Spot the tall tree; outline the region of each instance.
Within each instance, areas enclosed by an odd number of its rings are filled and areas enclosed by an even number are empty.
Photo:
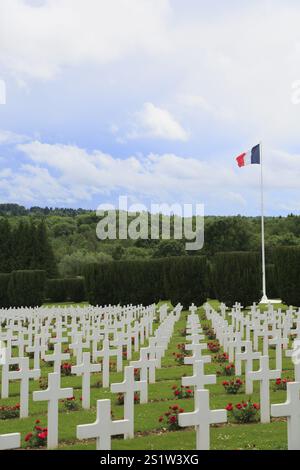
[[[57,268],[55,259],[51,244],[48,238],[47,229],[44,220],[39,223],[37,227],[36,238],[36,248],[35,252],[36,256],[36,262],[39,269],[43,269],[47,272],[47,276],[51,278],[57,276]]]
[[[0,272],[7,273],[11,271],[12,267],[12,255],[11,251],[12,247],[12,233],[7,219],[0,219]]]

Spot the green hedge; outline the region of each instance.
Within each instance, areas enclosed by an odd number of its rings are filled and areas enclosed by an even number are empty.
[[[214,287],[215,298],[225,303],[230,307],[236,302],[240,302],[245,307],[250,305],[254,302],[259,302],[262,296],[261,281],[261,259],[259,253],[247,252],[234,252],[230,253],[219,253],[214,256],[212,267],[212,280]]]
[[[8,288],[8,286],[10,278],[10,274],[4,273],[0,273],[0,308],[5,308],[9,307]]]
[[[165,299],[171,300],[172,304],[175,305],[180,302],[186,310],[192,303],[199,306],[203,304],[208,299],[209,277],[209,266],[206,257],[195,256],[193,257],[176,257],[167,259],[164,265],[164,281]]]
[[[9,305],[13,307],[30,307],[41,306],[44,301],[44,294],[45,288],[46,272],[41,270],[24,270],[20,271],[13,271],[10,275],[7,292],[8,293]]]
[[[46,297],[47,301],[54,302],[69,302],[67,301],[76,302],[81,302],[87,299],[85,285],[85,281],[83,277],[75,277],[77,278],[55,279],[48,279],[46,283]]]
[[[159,260],[149,261],[124,261],[109,263],[99,265],[93,264],[86,267],[85,275],[88,298],[92,305],[114,305],[119,304],[123,305],[132,303],[136,305],[141,304],[147,305],[164,298],[163,279],[163,262]]]
[[[295,306],[300,306],[300,247],[282,247],[274,250],[274,257],[276,268],[276,273],[279,295],[284,303]]]
[[[108,263],[101,265],[92,264],[87,267],[85,274],[88,297],[91,304],[95,305],[122,304],[142,304],[146,305],[166,299],[171,300],[174,305],[180,302],[186,307],[193,303],[200,305],[207,299],[207,262],[205,257],[177,257],[156,260],[142,261],[125,261]]]
[[[277,272],[275,264],[267,264],[266,267],[266,279],[267,291],[267,295],[269,299],[279,299],[280,297],[280,293],[278,279]]]

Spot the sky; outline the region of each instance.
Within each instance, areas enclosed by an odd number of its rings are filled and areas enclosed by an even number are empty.
[[[99,204],[118,204],[118,196],[127,196],[130,203],[143,204],[149,208],[151,204],[204,204],[206,214],[223,215],[260,215],[260,167],[255,165],[240,169],[236,166],[235,157],[262,141],[265,186],[265,209],[267,215],[300,214],[300,5],[298,0],[255,0],[244,2],[237,0],[108,0],[0,0],[0,203],[17,203],[27,206],[45,206],[96,209]]]

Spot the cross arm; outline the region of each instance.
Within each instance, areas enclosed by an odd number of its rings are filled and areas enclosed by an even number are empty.
[[[217,383],[217,379],[215,374],[211,374],[213,375],[207,375],[204,377],[207,384],[215,384]]]
[[[10,434],[0,435],[0,450],[13,449],[21,447],[21,434],[19,433],[13,433],[15,434]]]
[[[196,411],[189,413],[183,413],[178,415],[178,420],[179,426],[184,427],[186,427],[195,426],[199,424],[199,412],[197,409]]]
[[[122,383],[117,383],[111,384],[111,392],[114,393],[123,393],[124,391],[124,384],[125,386],[124,382]]]
[[[83,439],[87,439],[96,438],[100,437],[101,432],[101,428],[100,424],[97,420],[95,423],[82,425],[78,425],[77,428],[77,438],[81,440]]]
[[[39,369],[33,369],[30,371],[31,377],[31,378],[36,379],[40,378],[41,374],[41,370]]]
[[[72,366],[71,369],[71,373],[76,375],[79,376],[77,375],[82,375],[84,372],[84,366],[82,365],[75,365],[77,366]]]
[[[121,420],[113,421],[111,424],[111,435],[119,435],[128,433],[130,430],[130,422],[127,418],[126,420]]]
[[[182,385],[185,386],[192,386],[196,385],[196,376],[188,376],[186,377],[182,377]]]
[[[212,410],[210,413],[210,422],[211,424],[226,423],[227,421],[227,411],[225,410]]]
[[[73,388],[64,388],[60,390],[60,399],[66,398],[70,398],[73,397]]]
[[[271,415],[274,417],[287,417],[292,415],[292,405],[288,402],[281,404],[277,404],[271,405]]]

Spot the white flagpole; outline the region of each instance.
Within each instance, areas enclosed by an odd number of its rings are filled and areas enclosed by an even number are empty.
[[[268,303],[268,300],[266,288],[266,272],[265,249],[265,235],[264,212],[264,194],[263,185],[264,181],[263,174],[263,162],[262,141],[260,144],[260,155],[261,177],[261,229],[262,245],[261,243],[262,249],[262,280],[263,296],[261,302],[262,303]]]

